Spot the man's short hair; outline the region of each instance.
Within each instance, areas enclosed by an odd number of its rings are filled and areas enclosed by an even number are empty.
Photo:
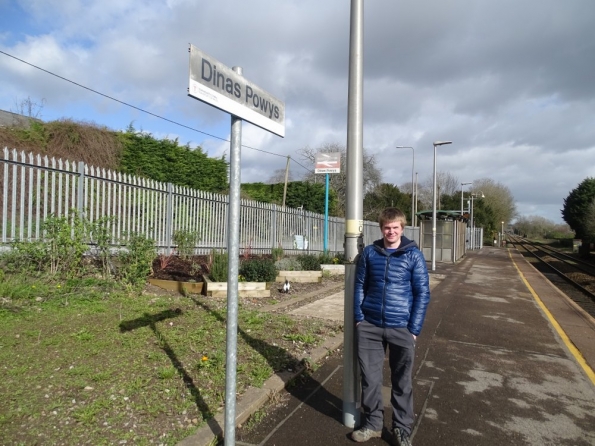
[[[406,216],[399,208],[390,207],[385,209],[380,213],[379,220],[379,224],[381,229],[387,223],[400,222],[403,228],[406,226],[407,222]]]

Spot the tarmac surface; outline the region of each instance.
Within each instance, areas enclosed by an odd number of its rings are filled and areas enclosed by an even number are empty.
[[[412,437],[415,446],[428,445],[490,446],[499,444],[516,445],[595,445],[595,320],[579,308],[566,296],[551,284],[513,249],[485,247],[479,251],[469,252],[458,264],[437,264],[437,270],[431,273],[431,300],[423,330],[417,341],[414,380],[414,405],[416,416]],[[251,389],[236,403],[237,425],[235,444],[242,446],[325,445],[354,445],[349,435],[353,429],[344,426],[342,395],[343,380],[342,335],[329,340],[309,356],[321,366],[302,378],[289,374],[272,377],[262,389]],[[326,318],[343,319],[343,291],[292,311],[293,313]],[[181,442],[178,446],[204,446],[216,443],[215,438],[222,432],[223,418],[221,414],[209,424]],[[391,445],[390,428],[391,424],[389,367],[385,360],[384,388],[385,396],[385,427],[382,437],[369,440],[366,445]],[[262,407],[267,407],[267,415],[257,422],[245,423],[248,418]],[[284,384],[296,377],[296,384],[283,390]]]

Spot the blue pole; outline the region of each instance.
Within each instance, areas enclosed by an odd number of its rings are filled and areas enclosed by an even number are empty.
[[[328,251],[328,206],[329,184],[329,175],[327,172],[326,176],[325,199],[325,208],[324,231],[324,236],[323,249],[325,253]]]

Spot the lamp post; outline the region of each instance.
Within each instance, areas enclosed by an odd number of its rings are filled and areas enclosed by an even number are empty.
[[[433,175],[433,187],[432,210],[432,237],[431,266],[431,270],[435,272],[436,264],[436,219],[437,221],[436,214],[436,147],[443,145],[452,144],[452,141],[435,141],[433,144],[434,152]]]
[[[500,246],[503,246],[504,234],[504,221],[502,221],[501,224],[502,224],[501,231],[501,237]]]
[[[470,216],[471,222],[471,226],[474,230],[475,225],[474,224],[473,210],[474,208],[473,202],[474,198],[485,198],[485,196],[482,191],[480,191],[481,195],[478,193],[472,193],[470,194],[471,198],[471,211]]]
[[[412,149],[412,185],[411,183],[412,191],[412,200],[411,221],[411,226],[415,226],[414,222],[415,200],[415,192],[414,175],[415,161],[414,148],[410,146],[396,146],[396,148],[408,148]]]
[[[416,216],[417,212],[417,208],[418,202],[417,204],[418,190],[418,172],[416,172],[415,175],[415,196],[416,198],[414,202],[415,203],[414,210],[414,215],[413,219],[414,223],[414,227],[417,226],[416,223],[417,218]]]
[[[471,182],[465,182],[461,183],[461,216],[463,215],[464,211],[464,206],[463,199],[464,201],[463,193],[463,189],[464,185],[469,185],[473,183]]]

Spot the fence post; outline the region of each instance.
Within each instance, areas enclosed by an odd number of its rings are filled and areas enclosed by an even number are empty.
[[[77,208],[79,215],[79,217],[83,217],[84,213],[84,184],[85,174],[84,169],[85,163],[79,160],[78,165],[78,172],[79,174],[78,179],[77,202]]]
[[[173,206],[173,187],[172,183],[167,183],[167,193],[166,216],[166,226],[165,230],[166,246],[166,253],[168,256],[171,252],[172,236]]]
[[[277,205],[273,203],[272,207],[271,230],[271,239],[273,243],[273,248],[277,248],[279,244],[277,238]]]

